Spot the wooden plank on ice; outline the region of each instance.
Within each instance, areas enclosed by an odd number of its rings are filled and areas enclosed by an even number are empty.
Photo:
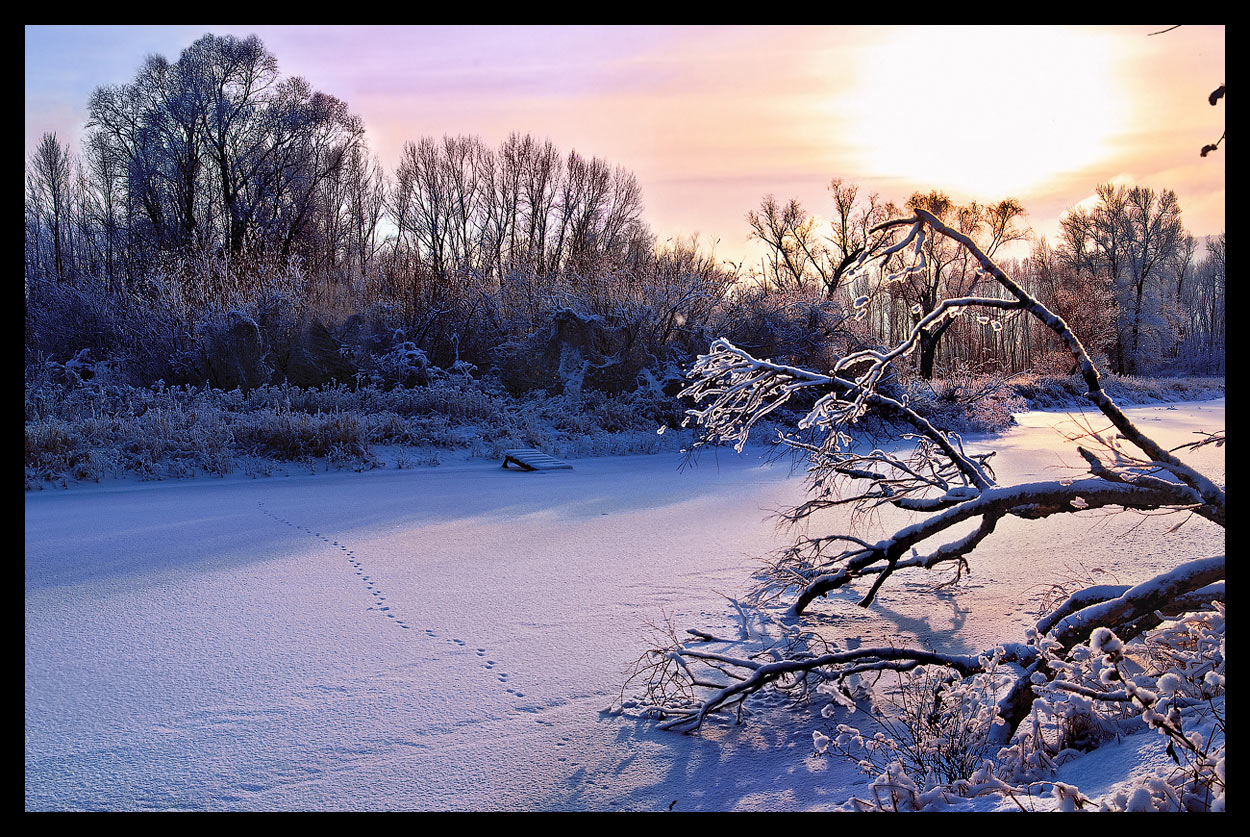
[[[545,470],[572,469],[571,465],[563,461],[550,456],[536,449],[513,449],[504,451],[504,461],[502,467],[506,469],[511,462],[526,471]]]

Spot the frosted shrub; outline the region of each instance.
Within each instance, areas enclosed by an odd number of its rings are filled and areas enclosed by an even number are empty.
[[[1012,413],[1027,410],[1027,402],[1012,389],[1013,377],[974,374],[966,369],[956,369],[942,379],[933,381],[914,380],[907,387],[908,403],[946,430],[961,433],[989,433],[1004,430],[1013,424]]]
[[[1106,810],[1223,811],[1225,806],[1225,715],[1224,711],[1225,665],[1225,616],[1223,604],[1215,602],[1213,612],[1196,613],[1164,625],[1147,635],[1142,643],[1125,646],[1109,631],[1091,640],[1091,648],[1102,651],[1103,681],[1122,684],[1130,706],[1140,713],[1140,720],[1167,740],[1166,752],[1175,767],[1157,769],[1153,774],[1137,779],[1102,804]],[[1141,667],[1142,674],[1132,674]]]
[[[985,660],[986,672],[964,679],[951,669],[940,667],[920,667],[897,674],[897,683],[873,702],[870,712],[877,731],[869,733],[847,724],[839,724],[828,749],[855,762],[867,774],[906,775],[919,789],[928,790],[967,777],[996,749],[990,743],[989,732],[998,719],[996,705],[1000,696],[997,658]],[[836,704],[831,704],[824,714],[830,714]]]
[[[1127,404],[1163,401],[1203,400],[1225,397],[1225,381],[1221,378],[1186,377],[1182,378],[1145,378],[1115,375],[1102,371],[1106,391],[1119,402]],[[1033,372],[1013,375],[1009,387],[1031,409],[1086,406],[1088,402],[1085,396],[1086,387],[1080,377],[1075,375],[1045,374]]]
[[[332,444],[326,454],[326,469],[329,470],[331,466],[340,470],[348,469],[358,472],[369,470],[378,467],[380,463],[376,456],[366,447],[353,443],[336,442]]]
[[[280,410],[262,412],[248,417],[248,421],[239,423],[236,435],[241,442],[268,456],[281,460],[297,460],[330,456],[333,451],[341,459],[351,456],[365,458],[369,457],[369,442],[367,428],[359,415],[342,413],[310,415],[306,413]]]
[[[373,382],[384,389],[390,389],[396,387],[409,387],[428,384],[431,379],[431,364],[425,352],[409,341],[404,341],[395,344],[392,348],[382,355],[374,357],[375,372],[373,376]]]
[[[147,480],[240,472],[253,477],[275,473],[275,463],[327,459],[329,466],[362,471],[382,464],[371,445],[463,448],[474,455],[495,458],[507,447],[536,446],[564,456],[596,456],[672,450],[689,442],[689,433],[657,436],[655,427],[674,422],[679,406],[676,399],[651,391],[610,395],[589,389],[575,395],[512,397],[491,379],[474,379],[467,363],[448,373],[429,366],[433,379],[424,387],[383,389],[373,386],[304,388],[285,383],[243,391],[157,384],[146,388],[108,382],[109,375],[97,374],[86,380],[66,373],[63,363],[28,370],[25,393],[26,487],[128,473]]]
[[[898,688],[871,709],[878,732],[868,733],[841,723],[832,737],[814,732],[816,752],[844,756],[873,778],[870,799],[852,799],[851,807],[861,810],[919,810],[950,805],[952,798],[995,796],[1008,806],[1070,810],[1095,807],[1110,811],[1223,811],[1225,798],[1224,607],[1217,601],[1212,611],[1196,612],[1166,623],[1128,644],[1103,627],[1063,658],[1050,640],[1037,640],[1055,677],[1040,678],[1030,723],[1023,725],[1007,747],[990,746],[988,732],[998,719],[995,707],[1000,696],[992,661],[986,672],[960,679],[951,671],[919,670],[900,676]],[[1144,729],[1152,729],[1166,740],[1166,753],[1173,764],[1130,779],[1102,800],[1090,800],[1077,787],[1055,780],[1058,769],[1105,742]]]
[[[928,802],[922,795],[919,788],[913,780],[898,763],[888,763],[883,771],[870,785],[870,790],[873,796],[872,803],[857,799],[855,807],[861,810],[880,810],[897,812],[922,810]]]

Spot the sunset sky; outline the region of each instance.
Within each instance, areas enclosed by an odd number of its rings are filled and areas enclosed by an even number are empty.
[[[1203,160],[1198,151],[1224,131],[1225,105],[1209,106],[1206,96],[1225,80],[1225,27],[1188,25],[1157,36],[1164,24],[1109,27],[655,27],[27,26],[25,34],[26,155],[47,130],[77,147],[94,87],[131,81],[145,54],[159,53],[172,60],[203,33],[261,36],[285,75],[301,75],[363,117],[371,147],[391,172],[406,139],[470,133],[495,146],[512,131],[550,138],[557,148],[606,159],[634,171],[643,190],[647,221],[661,238],[697,233],[723,257],[752,259],[745,216],[767,194],[797,199],[819,216],[831,207],[825,186],[835,176],[900,203],[915,190],[941,189],[960,201],[1018,197],[1035,232],[1056,239],[1060,214],[1107,180],[1176,190],[1187,228],[1197,236],[1224,232],[1226,144]]]

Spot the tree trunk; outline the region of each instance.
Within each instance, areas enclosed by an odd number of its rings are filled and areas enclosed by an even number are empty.
[[[919,370],[921,377],[925,380],[932,380],[938,339],[926,330],[920,330],[920,351]]]

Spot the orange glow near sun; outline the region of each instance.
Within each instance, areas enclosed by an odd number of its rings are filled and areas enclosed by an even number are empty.
[[[862,170],[884,178],[898,178],[986,200],[1019,193],[1061,174],[1083,168],[1113,153],[1111,140],[1130,117],[1131,106],[1114,87],[1116,55],[1109,41],[1092,32],[1040,26],[998,27],[952,27],[897,29],[888,41],[865,47],[863,57],[857,64],[853,88],[837,99],[838,135],[855,149]]]

